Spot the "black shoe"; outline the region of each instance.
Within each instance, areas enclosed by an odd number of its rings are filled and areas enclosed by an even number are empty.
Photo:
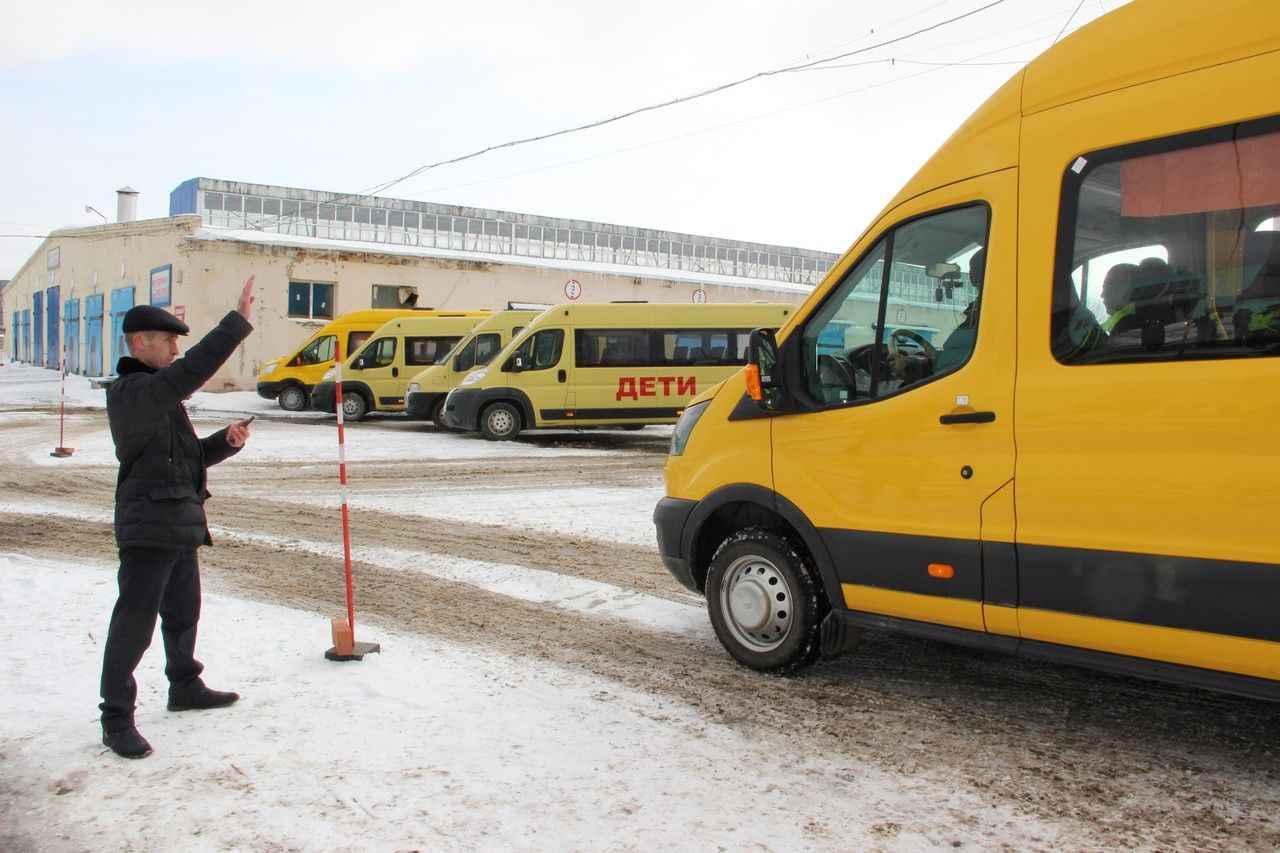
[[[108,732],[104,730],[102,742],[119,756],[130,759],[140,759],[152,753],[152,747],[134,726],[114,732]]]
[[[219,691],[210,689],[202,683],[197,682],[195,686],[179,693],[171,691],[167,707],[168,711],[183,711],[197,709],[209,709],[227,706],[233,704],[240,698],[238,693],[227,691]]]

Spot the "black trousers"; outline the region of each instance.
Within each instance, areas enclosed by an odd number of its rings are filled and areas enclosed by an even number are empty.
[[[105,646],[101,685],[103,730],[116,731],[133,726],[137,692],[134,671],[150,644],[159,615],[166,659],[165,673],[173,691],[179,692],[195,682],[204,668],[194,655],[201,600],[197,548],[165,549],[129,547],[120,549],[119,594],[111,618]]]

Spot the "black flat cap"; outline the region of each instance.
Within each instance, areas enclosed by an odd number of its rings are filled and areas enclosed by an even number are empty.
[[[180,335],[187,335],[190,331],[189,327],[183,322],[165,310],[151,305],[139,305],[130,309],[124,316],[122,323],[122,330],[126,335],[137,332],[152,331],[170,332]]]

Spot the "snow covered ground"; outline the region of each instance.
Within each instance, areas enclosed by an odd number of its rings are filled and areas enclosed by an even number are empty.
[[[0,365],[0,485],[0,681],[12,701],[0,720],[0,849],[25,850],[598,850],[744,850],[1097,849],[1110,837],[1065,807],[1059,815],[991,792],[944,762],[912,773],[811,749],[795,731],[716,720],[670,692],[651,692],[519,648],[465,644],[440,636],[363,627],[357,606],[357,639],[380,642],[383,651],[353,663],[328,662],[329,619],[343,611],[308,612],[222,592],[205,596],[199,652],[212,687],[240,690],[243,700],[228,709],[174,714],[166,711],[162,652],[153,646],[139,668],[139,727],[156,751],[143,761],[121,760],[100,745],[96,704],[102,640],[115,593],[113,563],[72,553],[16,551],[5,545],[11,520],[26,513],[103,524],[110,510],[65,497],[67,492],[24,493],[21,482],[37,469],[48,483],[115,466],[105,419],[95,420],[104,395],[81,377],[68,377],[66,401],[77,414],[73,459],[53,459],[61,384],[58,373],[21,365]],[[702,603],[673,587],[669,596],[523,565],[407,550],[354,535],[356,560],[427,574],[446,582],[616,625],[657,642],[685,642],[719,655]],[[585,536],[626,547],[652,545],[652,506],[662,492],[659,478],[572,492],[536,482],[506,493],[440,491],[424,476],[422,499],[407,509],[404,494],[358,494],[353,505],[460,523],[481,517],[504,529],[556,537]],[[522,458],[571,464],[630,453],[603,444],[553,440],[503,444],[372,420],[346,430],[352,475],[414,455],[423,465]],[[201,394],[189,403],[201,433],[248,412],[259,414],[249,446],[226,466],[285,463],[308,481],[336,477],[336,435],[322,415],[285,413],[251,393]],[[304,539],[283,516],[279,529],[263,535],[220,524],[217,509],[210,518],[220,543],[290,538],[292,549],[333,559],[335,546]],[[1154,827],[1136,831],[1150,849],[1221,847],[1220,838],[1165,844]],[[860,741],[856,693],[834,693],[855,747]],[[751,716],[748,691],[723,693],[738,721]],[[926,733],[907,717],[905,730],[933,740],[956,728],[953,721]],[[332,504],[328,486],[292,497]],[[1006,757],[990,757],[997,786]],[[754,676],[727,666],[738,686]],[[298,488],[285,480],[261,486],[265,490]],[[1184,785],[1155,770],[1156,782]],[[649,427],[656,443],[670,431]],[[572,645],[572,635],[546,640]]]

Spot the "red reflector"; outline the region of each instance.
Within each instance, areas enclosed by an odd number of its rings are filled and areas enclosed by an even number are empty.
[[[936,563],[932,563],[928,565],[928,573],[931,577],[943,579],[953,579],[955,572],[953,566],[948,564]]]

